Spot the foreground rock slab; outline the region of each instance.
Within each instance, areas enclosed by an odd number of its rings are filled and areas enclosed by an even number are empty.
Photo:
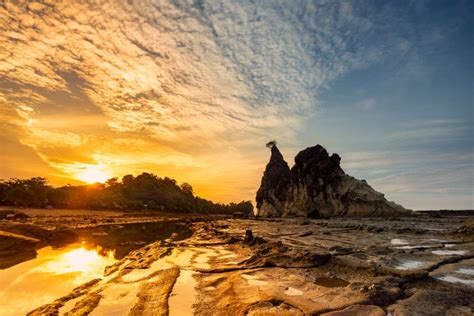
[[[312,220],[303,224],[297,219],[262,220],[225,219],[190,223],[193,234],[190,238],[178,241],[172,239],[151,243],[133,251],[112,266],[107,267],[102,278],[88,282],[65,296],[32,311],[30,315],[102,315],[108,313],[139,315],[384,315],[472,315],[474,308],[474,277],[472,273],[474,256],[474,235],[466,227],[466,218],[441,218],[419,217],[416,222],[411,218],[399,218],[388,221],[375,218],[366,219]]]

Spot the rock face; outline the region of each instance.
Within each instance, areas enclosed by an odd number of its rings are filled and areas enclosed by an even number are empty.
[[[383,194],[376,191],[364,180],[358,180],[346,174],[340,166],[341,158],[336,154],[329,155],[327,151],[320,145],[308,148],[298,153],[295,159],[295,165],[290,169],[276,145],[271,147],[271,157],[263,175],[261,185],[256,196],[258,215],[264,217],[287,217],[304,216],[314,218],[343,217],[381,217],[400,216],[410,214],[410,211],[395,203],[386,200]]]
[[[267,164],[265,172],[261,182],[261,186],[257,192],[257,209],[262,209],[266,217],[279,217],[283,212],[285,204],[289,197],[289,190],[292,182],[290,169],[276,145],[271,148],[271,157],[269,163]]]

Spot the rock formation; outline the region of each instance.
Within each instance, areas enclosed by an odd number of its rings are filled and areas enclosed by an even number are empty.
[[[315,218],[341,217],[345,216],[352,217],[385,217],[407,215],[411,212],[400,205],[386,200],[383,194],[374,190],[365,180],[358,180],[346,174],[340,166],[341,158],[336,154],[329,155],[327,151],[320,145],[308,148],[298,153],[296,157],[294,166],[290,169],[276,145],[272,143],[270,160],[267,165],[256,197],[257,205],[257,215],[265,217],[290,217],[303,216]]]

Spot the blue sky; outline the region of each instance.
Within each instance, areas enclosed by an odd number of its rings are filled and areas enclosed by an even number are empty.
[[[23,3],[6,2],[0,9],[0,129],[0,178],[45,176],[55,185],[81,182],[85,174],[95,173],[109,177],[146,171],[192,183],[198,195],[220,201],[253,200],[269,155],[265,142],[276,139],[289,164],[298,151],[318,143],[342,156],[342,164],[347,173],[366,180],[390,199],[414,209],[448,208],[455,209],[474,208],[473,193],[474,164],[473,105],[474,1],[376,1],[274,0],[268,1],[208,0],[72,1],[64,0],[47,3],[31,1]]]
[[[472,4],[458,1],[440,1],[420,2],[408,6],[402,5],[395,9],[399,14],[393,19],[387,19],[387,27],[394,20],[398,20],[392,27],[397,28],[400,19],[405,20],[408,34],[404,34],[405,38],[410,38],[409,49],[405,54],[393,56],[362,68],[350,71],[331,83],[321,95],[318,112],[311,120],[306,133],[306,143],[322,142],[332,151],[341,153],[346,171],[357,177],[365,178],[376,188],[386,193],[388,197],[410,207],[423,209],[436,208],[473,208],[474,172],[474,112],[473,99],[474,77],[474,24]],[[376,47],[379,40],[384,43],[384,34],[380,33],[373,38]]]

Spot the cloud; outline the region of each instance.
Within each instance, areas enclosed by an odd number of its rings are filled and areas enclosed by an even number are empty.
[[[32,128],[31,130],[33,139],[32,139],[27,142],[38,144],[42,146],[53,148],[58,146],[62,147],[66,146],[67,147],[78,147],[84,144],[85,141],[78,135],[70,132],[64,133],[59,133],[37,128]]]
[[[8,73],[8,78],[20,85],[29,85],[50,90],[72,92],[61,72],[72,72],[85,83],[83,91],[110,119],[110,128],[120,131],[140,131],[147,132],[159,139],[179,138],[180,133],[187,137],[202,133],[214,137],[229,129],[254,131],[281,128],[286,118],[306,115],[314,110],[318,92],[332,80],[349,70],[382,57],[389,50],[380,52],[374,45],[366,46],[367,40],[356,44],[374,29],[374,22],[357,14],[351,4],[297,2],[293,3],[251,4],[232,1],[205,2],[192,6],[185,2],[150,1],[96,3],[92,2],[73,3],[67,1],[48,5],[33,2],[28,5],[7,4],[2,10],[3,39],[1,43],[8,55],[1,59],[0,72]],[[298,128],[298,118],[292,127]]]
[[[403,55],[412,49],[413,37],[402,17],[388,25],[385,20],[393,15],[393,8],[385,5],[369,6],[364,2],[258,1],[254,2],[240,1],[90,1],[29,2],[21,3],[6,1],[0,8],[0,107],[8,113],[9,130],[18,130],[20,143],[32,147],[43,160],[58,170],[67,172],[71,166],[96,163],[112,165],[120,171],[132,168],[159,166],[177,175],[179,170],[190,171],[183,180],[194,180],[204,187],[207,182],[226,183],[226,190],[238,196],[239,185],[247,188],[249,183],[258,183],[259,169],[249,166],[249,162],[260,165],[265,158],[255,158],[264,151],[263,143],[275,137],[284,142],[295,143],[309,118],[316,113],[320,95],[332,81],[352,70],[367,66],[393,56]],[[376,100],[370,98],[359,103],[362,109],[372,109]],[[247,170],[240,184],[233,180],[241,169]],[[396,137],[412,137],[405,133]],[[209,173],[209,166],[216,170]]]
[[[437,169],[431,170],[416,170],[408,172],[400,173],[379,178],[372,181],[373,185],[378,187],[382,187],[389,192],[396,193],[469,193],[468,187],[472,187],[473,183],[474,173],[471,171],[466,171],[466,168],[454,166],[456,167],[446,168],[442,170]]]
[[[400,141],[421,140],[437,142],[448,139],[459,138],[472,136],[473,128],[467,121],[447,119],[439,119],[437,120],[427,120],[408,123],[405,128],[399,131],[391,133],[388,137],[388,139]]]
[[[386,194],[388,198],[396,201],[410,208],[422,209],[429,205],[436,205],[436,208],[463,208],[474,203],[471,190],[474,183],[474,154],[471,150],[454,152],[450,151],[443,152],[436,148],[432,153],[422,149],[404,150],[397,147],[391,150],[381,151],[351,152],[343,156],[342,165],[346,172],[360,178],[364,178],[377,190]]]

